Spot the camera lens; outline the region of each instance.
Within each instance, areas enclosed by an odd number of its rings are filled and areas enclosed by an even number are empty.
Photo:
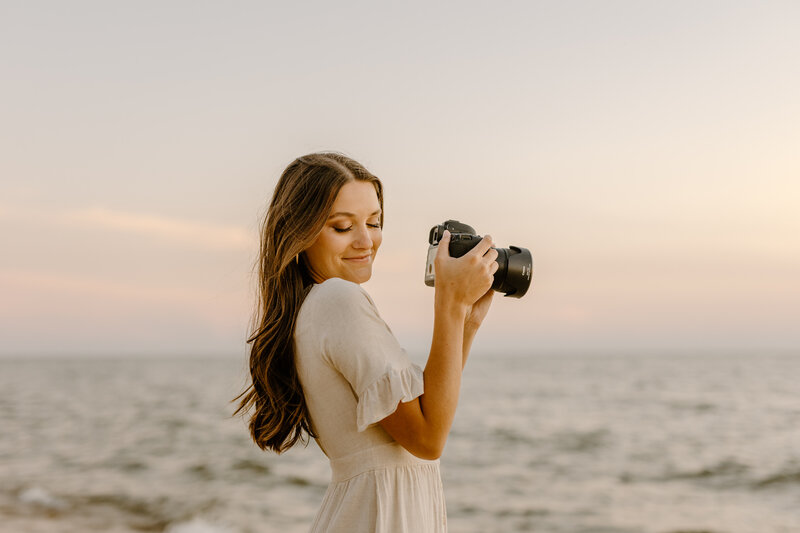
[[[512,246],[508,248],[496,248],[498,255],[496,260],[500,266],[494,275],[493,290],[504,293],[508,297],[521,298],[528,290],[531,284],[532,272],[532,255],[528,249]]]

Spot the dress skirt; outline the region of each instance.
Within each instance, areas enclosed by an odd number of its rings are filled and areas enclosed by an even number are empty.
[[[388,443],[364,450],[342,458],[331,460],[332,479],[311,529],[312,533],[445,533],[447,529],[445,507],[438,461],[427,461],[416,458],[396,443]]]

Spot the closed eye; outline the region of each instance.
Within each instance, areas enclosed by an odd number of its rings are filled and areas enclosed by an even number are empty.
[[[344,233],[350,231],[352,228],[352,226],[347,228],[343,228],[333,227],[334,230],[339,233]],[[379,229],[380,228],[380,224],[367,224],[368,227]]]

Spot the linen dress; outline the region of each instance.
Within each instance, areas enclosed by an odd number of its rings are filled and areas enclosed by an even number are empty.
[[[438,460],[430,461],[417,458],[395,441],[377,422],[394,412],[399,402],[411,401],[423,393],[423,370],[411,362],[378,312],[373,300],[359,285],[339,278],[332,278],[311,287],[300,309],[295,326],[295,361],[318,444],[330,461],[331,480],[311,529],[313,533],[443,533],[447,530],[445,505]]]

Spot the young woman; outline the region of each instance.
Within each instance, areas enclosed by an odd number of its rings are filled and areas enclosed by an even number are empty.
[[[249,429],[258,447],[281,453],[299,441],[313,436],[330,461],[333,477],[312,527],[312,532],[383,533],[446,532],[446,514],[438,461],[455,415],[463,369],[474,337],[490,307],[497,254],[488,235],[464,257],[452,258],[448,252],[450,236],[446,231],[435,258],[434,325],[430,353],[424,370],[411,362],[379,314],[374,302],[360,284],[370,280],[374,261],[382,241],[383,193],[381,181],[358,163],[338,153],[314,153],[295,159],[284,171],[276,187],[262,227],[259,267],[259,290],[250,357],[251,385],[242,394],[237,413],[252,410]]]

